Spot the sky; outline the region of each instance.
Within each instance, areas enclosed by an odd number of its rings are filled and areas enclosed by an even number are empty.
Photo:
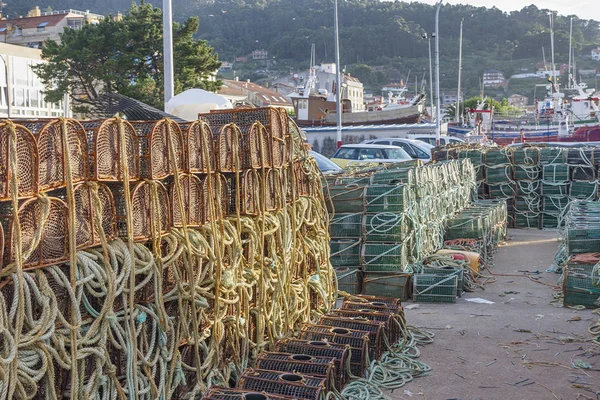
[[[510,11],[519,10],[529,5],[534,4],[540,9],[547,9],[554,10],[563,15],[569,15],[573,14],[583,19],[594,19],[600,21],[600,5],[597,0],[506,0],[498,1],[486,0],[445,0],[445,3],[456,4],[467,4],[475,6],[482,6],[490,8],[494,6],[504,11]],[[437,0],[420,0],[418,1],[430,4],[435,4]]]

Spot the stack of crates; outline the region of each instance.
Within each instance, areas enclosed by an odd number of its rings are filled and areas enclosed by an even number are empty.
[[[412,199],[412,194],[408,186],[403,184],[382,184],[374,183],[366,188],[365,194],[364,243],[361,256],[364,273],[364,293],[369,294],[390,296],[404,299],[408,298],[407,284],[410,275],[403,272],[408,264],[407,243],[410,234],[409,230],[410,226],[406,216],[406,212]],[[372,180],[381,182],[381,176],[375,173]],[[410,174],[406,174],[404,179],[408,179]]]
[[[554,229],[558,228],[562,220],[562,216],[566,209],[569,203],[570,177],[571,166],[567,162],[568,149],[552,147],[548,147],[540,149],[540,159],[542,170],[542,181],[541,185],[542,205],[542,213],[540,219],[540,228],[545,229]]]
[[[599,253],[591,253],[571,256],[563,273],[563,292],[564,298],[562,303],[566,306],[583,306],[587,308],[596,308],[600,307],[600,275],[594,269],[600,261]]]
[[[538,228],[540,214],[542,207],[540,195],[539,191],[540,189],[541,169],[539,161],[540,157],[540,149],[537,147],[522,147],[514,150],[513,154],[514,170],[514,179],[516,182],[516,194],[514,202],[514,226],[521,228]]]
[[[325,187],[327,208],[330,213],[330,259],[336,273],[338,281],[338,289],[353,294],[359,294],[361,290],[362,274],[360,267],[360,256],[363,232],[362,226],[364,207],[364,194],[366,185],[359,181],[338,183]]]
[[[597,152],[600,156],[600,151],[589,148],[581,147],[583,148],[572,148],[568,149],[567,157],[567,161],[571,168],[571,185],[569,193],[570,199],[597,200],[597,182],[598,174],[597,167],[594,163],[594,156]]]

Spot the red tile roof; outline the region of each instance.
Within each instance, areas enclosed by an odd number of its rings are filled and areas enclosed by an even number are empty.
[[[237,87],[243,90],[246,90],[255,94],[259,99],[267,104],[277,106],[275,105],[291,107],[291,103],[284,95],[259,85],[251,82],[246,82],[231,80],[224,80],[224,84],[230,87]]]
[[[9,25],[18,26],[22,29],[36,28],[42,23],[46,22],[46,26],[55,26],[65,18],[69,13],[64,13],[62,14],[57,14],[35,17],[26,17],[10,19],[0,20],[0,29],[5,28]]]

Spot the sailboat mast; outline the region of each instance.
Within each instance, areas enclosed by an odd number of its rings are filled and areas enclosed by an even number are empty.
[[[461,20],[460,29],[459,52],[459,60],[458,77],[457,100],[455,110],[455,122],[459,122],[460,108],[461,81],[462,61],[462,45],[463,29],[463,25],[464,19]]]
[[[554,56],[554,41],[553,20],[553,11],[551,11],[550,14],[550,19],[551,39],[551,59],[552,67],[551,65],[552,77],[552,83],[556,83],[555,65]]]
[[[571,88],[572,86],[571,61],[572,63],[572,37],[573,21],[573,17],[571,17],[570,22],[569,46],[569,51],[568,72],[568,76],[567,74],[568,80],[568,87]]]

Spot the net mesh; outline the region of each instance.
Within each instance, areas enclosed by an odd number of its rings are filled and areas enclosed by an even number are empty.
[[[11,189],[10,178],[11,174],[17,174],[18,184],[18,197],[26,197],[35,195],[38,190],[38,151],[36,141],[33,135],[26,127],[19,125],[15,125],[17,140],[16,146],[18,162],[17,171],[11,171],[10,166],[9,129],[7,124],[0,124],[0,201],[11,199]]]

